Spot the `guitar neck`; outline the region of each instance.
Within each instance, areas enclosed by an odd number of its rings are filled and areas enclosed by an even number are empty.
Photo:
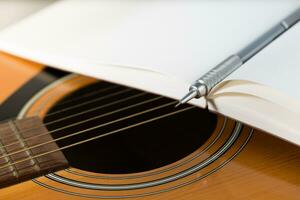
[[[56,171],[67,168],[68,166],[68,162],[62,152],[61,152],[48,131],[39,117],[32,117],[18,120],[11,120],[0,123],[0,188],[8,186],[25,181]]]

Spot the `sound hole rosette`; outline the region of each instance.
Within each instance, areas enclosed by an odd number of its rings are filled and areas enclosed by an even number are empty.
[[[186,157],[186,159],[183,159],[178,162],[174,163],[174,165],[169,165],[165,167],[162,167],[156,170],[152,170],[148,172],[147,171],[143,173],[125,175],[121,176],[111,176],[107,174],[108,175],[101,175],[93,174],[93,175],[82,173],[84,172],[74,170],[69,168],[64,171],[80,176],[93,178],[100,179],[107,179],[118,180],[133,179],[144,178],[150,176],[158,175],[178,168],[190,163],[204,154],[208,150],[219,140],[223,133],[227,122],[227,118],[224,118],[221,128],[217,131],[215,135],[212,136],[212,141],[207,141],[207,145],[203,145],[203,149],[199,149],[195,152]]]
[[[173,164],[147,172],[131,174],[117,175],[90,173],[84,171],[71,168],[60,172],[47,175],[46,178],[32,180],[38,184],[49,189],[67,194],[84,197],[97,198],[124,198],[139,197],[157,194],[178,189],[201,180],[208,176],[213,174],[222,168],[238,155],[250,140],[253,130],[229,119],[218,116],[219,130],[197,151]],[[19,114],[19,118],[32,115],[37,115],[44,116],[48,109],[56,102],[66,94],[85,86],[95,82],[95,80],[77,75],[70,75],[50,85],[35,96],[23,109]],[[80,192],[77,191],[80,187]],[[62,89],[61,85],[64,85]]]

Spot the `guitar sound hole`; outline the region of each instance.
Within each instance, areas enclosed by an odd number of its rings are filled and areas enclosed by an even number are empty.
[[[57,144],[61,147],[79,142],[108,133],[113,133],[113,134],[62,150],[71,166],[83,170],[100,173],[118,174],[142,172],[158,168],[175,162],[187,156],[199,148],[211,135],[215,129],[217,120],[216,115],[202,109],[194,108],[175,114],[169,116],[161,117],[176,111],[190,107],[190,105],[184,105],[178,108],[174,108],[175,102],[171,99],[120,86],[105,82],[99,82],[79,90],[69,95],[56,104],[48,113],[44,120],[53,137],[58,138],[76,133],[80,133],[66,139],[57,141]],[[156,120],[120,131],[117,130],[141,123],[156,118]]]

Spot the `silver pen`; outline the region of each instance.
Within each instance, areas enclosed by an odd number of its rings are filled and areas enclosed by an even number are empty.
[[[223,80],[229,75],[236,70],[265,47],[295,24],[300,20],[300,7],[298,9],[279,23],[243,49],[239,52],[235,54],[230,56],[223,61],[215,67],[202,76],[197,80],[190,86],[189,91],[179,102],[176,106],[183,104],[194,98],[199,98],[207,95],[211,89]]]

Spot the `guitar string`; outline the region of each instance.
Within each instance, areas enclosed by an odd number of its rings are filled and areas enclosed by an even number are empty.
[[[87,104],[95,102],[103,100],[103,99],[102,97],[108,98],[113,96],[106,97],[108,96],[106,95],[107,96],[102,96],[101,98],[97,98],[97,100],[95,101],[95,99],[93,99],[89,101],[84,102],[85,104],[83,105],[87,105]],[[12,118],[11,119],[7,119],[0,122],[2,123],[12,120],[16,120]],[[29,130],[27,131],[36,129],[40,128],[40,126],[38,127],[34,127],[31,129],[27,129]],[[3,131],[5,129],[9,129],[9,127],[5,127],[7,128],[0,128],[0,131]],[[73,106],[71,106],[66,108],[70,109],[68,108],[73,107],[75,106]],[[48,115],[50,114],[43,116],[45,117],[50,116]],[[110,94],[114,94],[116,93],[112,93]],[[59,110],[57,111],[61,111],[63,110]],[[76,106],[76,108],[78,104],[79,105],[78,103]],[[132,90],[131,88],[130,90]]]
[[[116,92],[105,95],[91,100],[71,106],[70,106],[66,108],[61,109],[57,111],[52,112],[46,115],[45,117],[53,116],[53,115],[61,113],[72,109],[77,108],[81,106],[86,105],[91,103],[96,102],[100,100],[103,100],[117,95],[125,93],[129,91],[133,91],[133,89],[129,88],[127,88]]]
[[[67,126],[60,127],[56,129],[38,134],[24,139],[25,142],[34,138],[40,137],[46,135],[50,133],[55,133],[64,129],[79,125],[90,121],[114,114],[118,112],[119,112],[135,107],[152,102],[160,99],[164,97],[160,96],[157,96],[159,97],[152,98],[138,103],[134,104],[118,109],[99,115],[92,117],[88,119],[82,120],[78,122],[66,125]],[[3,147],[7,148],[8,147],[19,143],[18,141],[8,144],[3,146]],[[142,93],[138,95],[142,97]],[[26,131],[32,131],[32,129],[30,129]],[[19,133],[22,133],[27,132],[25,131],[21,132]],[[117,102],[121,102],[119,101],[114,101]],[[136,94],[135,97],[137,96]],[[145,94],[147,94],[146,92]],[[132,95],[131,97],[133,97]],[[123,100],[125,100],[124,98]],[[64,117],[63,119],[65,119]],[[13,137],[12,135],[11,137]],[[128,101],[128,98],[127,99]]]
[[[45,126],[50,125],[67,119],[82,115],[82,114],[86,114],[93,111],[104,108],[114,105],[118,103],[124,102],[128,100],[143,96],[147,94],[146,92],[142,92],[125,98],[120,99],[116,101],[111,102],[97,107],[86,110],[73,114],[67,116],[62,118],[59,118],[55,120],[50,121],[44,124]]]
[[[89,92],[81,95],[77,97],[72,97],[72,99],[66,100],[63,101],[56,104],[56,106],[59,106],[67,104],[71,102],[78,101],[76,100],[82,99],[87,97],[92,96],[96,94],[100,94],[104,92],[106,92],[113,89],[121,87],[122,86],[116,85],[111,85],[113,86],[109,86],[105,88],[98,89],[95,91]]]
[[[64,127],[60,127],[59,130],[54,130],[50,132],[55,132],[61,130],[65,128],[71,127],[76,125],[79,124],[95,119],[100,117],[107,116],[107,115],[115,113],[123,110],[128,109],[132,107],[137,106],[141,104],[145,103],[162,98],[163,97],[157,97],[152,99],[151,99],[144,102],[136,103],[138,104],[133,105],[120,109],[107,113],[102,114],[104,115],[97,116],[91,119],[83,121],[84,122],[73,123],[75,124],[69,124],[68,126]],[[138,94],[133,96],[140,96],[145,94],[142,93]],[[123,98],[123,101],[126,100],[130,99],[129,98],[125,98],[124,100]],[[120,101],[115,101],[117,102],[113,102],[113,103],[117,103]],[[4,146],[6,147],[10,145],[13,145],[11,144]],[[29,139],[31,138],[27,138],[25,139]],[[87,102],[84,103],[87,104]],[[102,107],[104,106],[99,106]],[[96,109],[91,109],[94,110]],[[35,135],[38,136],[40,135]],[[35,147],[30,147],[33,148]],[[146,94],[148,93],[144,93]],[[45,135],[44,133],[43,135]]]
[[[105,104],[94,108],[89,109],[85,111],[78,113],[72,115],[72,117],[78,116],[79,114],[83,114],[87,113],[100,109],[113,105],[119,103],[124,102],[131,99],[142,96],[148,94],[144,92],[141,92],[141,93],[127,97],[122,99]],[[40,126],[33,127],[24,131],[19,132],[21,133],[26,133],[34,130],[39,129],[45,125],[49,125],[55,122],[62,121],[66,119],[71,118],[70,115],[69,116],[57,119],[58,120],[53,120],[43,124],[44,125]],[[3,138],[6,139],[13,137],[13,135],[9,135],[9,136]],[[6,127],[7,130],[9,130],[9,127]],[[3,129],[1,130],[0,128],[0,131],[3,131]],[[10,145],[9,143],[8,145]]]
[[[163,108],[172,105],[173,105],[178,101],[173,101],[168,103],[152,108],[139,112],[129,115],[125,117],[120,118],[98,125],[82,130],[76,132],[71,134],[54,139],[49,141],[34,145],[28,148],[26,148],[12,152],[11,152],[4,156],[3,154],[0,158],[0,159],[5,157],[10,156],[21,153],[26,151],[31,150],[35,148],[43,146],[50,143],[56,142],[62,140],[79,135],[88,131],[94,130],[114,123],[122,121],[147,113]]]
[[[132,128],[148,123],[176,114],[195,108],[194,106],[190,106],[185,108],[156,117],[131,125],[118,129],[105,133],[101,135],[95,136],[85,140],[81,141],[56,149],[46,152],[33,156],[29,158],[19,160],[12,163],[7,164],[2,166],[0,166],[0,170],[5,168],[10,167],[19,163],[25,162],[25,161],[37,158],[53,153],[69,148],[85,143],[91,141],[104,137]],[[176,101],[175,101],[174,104],[178,102]]]

